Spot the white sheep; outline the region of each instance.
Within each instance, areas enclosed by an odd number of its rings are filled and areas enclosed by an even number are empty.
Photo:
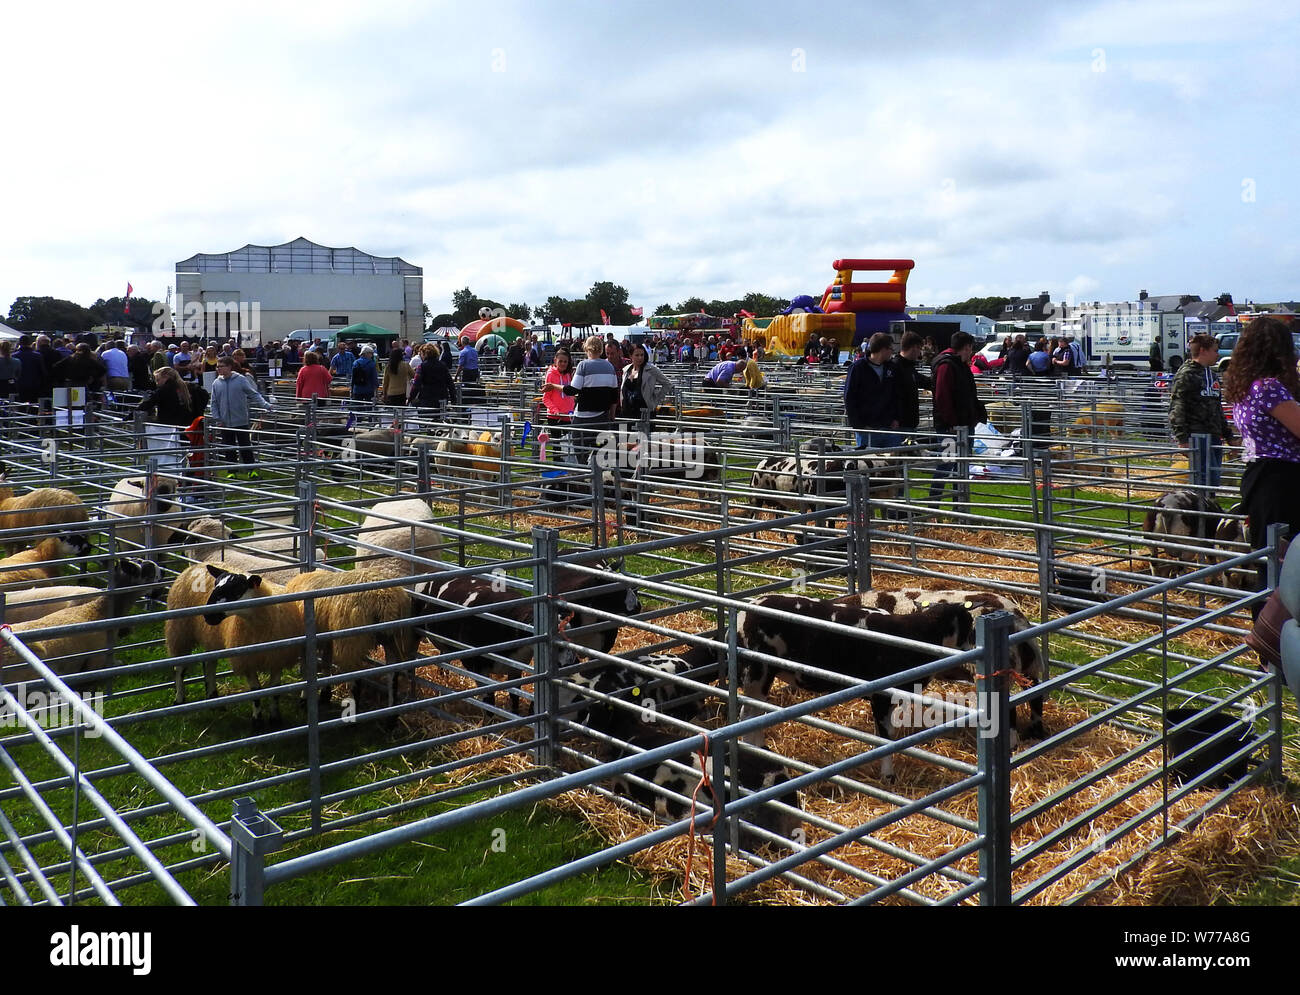
[[[187,546],[185,558],[201,564],[210,563],[228,571],[249,574],[255,573],[275,583],[284,583],[303,571],[302,564],[287,563],[285,559],[244,551],[245,540],[238,540],[239,548],[228,544],[217,545],[205,543],[205,540],[219,541],[236,539],[235,534],[217,518],[203,516],[189,525],[185,539]],[[325,559],[324,550],[316,549],[317,562]]]
[[[100,597],[105,591],[101,588],[79,585],[37,587],[26,590],[8,591],[4,593],[5,603],[4,620],[11,624],[35,620],[65,609],[86,603]]]
[[[118,551],[147,550],[146,529],[141,521],[155,513],[151,510],[146,496],[147,479],[144,475],[122,479],[116,483],[107,502],[102,507],[104,520],[132,519],[132,523],[114,528]],[[174,479],[160,476],[157,480],[155,495],[157,514],[165,515],[177,510],[177,484]],[[174,540],[174,529],[157,525],[154,530],[154,545],[163,546],[170,545]]]
[[[61,571],[67,558],[85,556],[91,546],[85,535],[77,531],[69,534],[46,537],[28,549],[0,560],[0,587],[7,588],[29,587],[57,577]]]
[[[210,564],[196,564],[185,569],[174,581],[168,593],[167,606],[168,611],[210,605],[216,597],[221,604],[210,613],[166,620],[165,638],[168,655],[176,658],[198,649],[204,651],[228,650],[302,636],[302,609],[293,602],[236,608],[235,601],[285,594],[285,588],[258,575],[233,574]],[[247,680],[250,690],[260,690],[260,674],[270,675],[270,687],[279,687],[283,671],[297,665],[303,652],[299,646],[265,649],[230,657],[232,671]],[[206,697],[216,697],[216,658],[204,662]],[[184,664],[176,665],[176,704],[185,703]],[[279,696],[271,696],[271,721],[279,721]],[[253,701],[253,719],[255,726],[261,723],[261,700]]]
[[[436,519],[427,501],[413,497],[379,502],[373,506],[362,522],[356,538],[360,542],[418,556],[427,559],[438,559],[442,550],[442,540],[438,532],[427,525]],[[429,572],[427,568],[398,556],[384,556],[357,544],[355,548],[357,565],[380,571],[385,578],[398,578]]]
[[[29,531],[52,525],[73,525],[88,522],[89,514],[80,497],[67,489],[44,487],[35,489],[25,494],[15,496],[13,488],[5,485],[7,480],[5,463],[0,462],[0,531],[19,530]],[[8,545],[15,545],[23,540],[9,540]]]
[[[107,666],[111,663],[110,634],[125,635],[126,629],[101,628],[77,631],[44,639],[28,639],[27,634],[37,635],[44,630],[111,619],[125,619],[146,590],[145,586],[157,583],[161,578],[160,568],[151,561],[122,557],[114,565],[113,591],[98,591],[98,596],[85,603],[65,608],[37,619],[13,624],[11,629],[22,637],[32,652],[59,675],[70,675]],[[5,679],[7,683],[36,680],[35,670],[20,667],[16,673],[6,668]],[[8,665],[17,662],[17,656],[6,646],[3,662]]]
[[[383,648],[386,664],[411,659],[416,655],[416,640],[413,628],[402,623],[411,617],[411,596],[404,588],[395,585],[359,592],[342,592],[315,598],[314,612],[322,674],[344,674],[367,668],[369,656],[377,645]],[[387,572],[373,568],[357,568],[345,571],[321,569],[301,574],[286,583],[286,590],[296,592],[325,592],[339,587],[394,579]],[[325,634],[355,627],[384,624],[386,629],[369,634],[360,634],[334,639],[325,638]],[[322,700],[328,700],[329,694],[326,688],[322,693]]]

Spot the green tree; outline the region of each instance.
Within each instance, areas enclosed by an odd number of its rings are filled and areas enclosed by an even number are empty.
[[[484,307],[491,309],[503,308],[500,302],[478,297],[467,287],[462,290],[454,292],[452,296],[453,311],[451,323],[459,328],[479,318],[479,311]]]
[[[599,323],[602,309],[608,316],[611,324],[620,325],[632,325],[637,319],[631,314],[627,289],[608,281],[601,281],[593,284],[586,296],[588,307],[588,314],[592,316],[592,323]]]
[[[147,332],[151,330],[155,318],[153,301],[139,297],[131,297],[129,301],[119,296],[107,300],[99,299],[88,309],[97,325],[108,325],[133,327],[141,332]]]
[[[18,331],[31,332],[47,331],[72,332],[85,332],[97,323],[91,311],[73,302],[46,296],[48,297],[17,297],[11,307],[5,323]]]
[[[506,312],[507,316],[525,322],[529,321],[532,314],[532,309],[525,303],[513,303],[506,306]]]
[[[777,315],[791,303],[788,299],[772,297],[758,292],[749,292],[740,300],[738,310],[743,309],[759,317],[765,317]]]
[[[654,316],[670,315],[674,313],[674,307],[669,303],[665,303],[658,306],[653,312]]]
[[[975,297],[955,303],[941,309],[941,313],[950,314],[976,314],[995,319],[999,317],[1004,306],[1009,302],[1009,297]]]
[[[706,303],[701,297],[689,297],[678,305],[675,313],[693,313],[705,310]]]

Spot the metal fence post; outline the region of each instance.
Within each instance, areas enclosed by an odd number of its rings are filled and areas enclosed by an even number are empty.
[[[499,504],[503,506],[511,502],[508,487],[510,476],[509,462],[511,458],[512,443],[511,434],[511,420],[509,414],[502,414],[499,419],[500,433],[499,456],[500,460],[499,473]]]
[[[1053,504],[1051,458],[1048,449],[1043,449],[1040,454],[1041,484],[1041,522],[1036,532],[1038,563],[1040,607],[1040,621],[1046,622],[1050,613],[1053,576],[1054,536],[1052,529],[1053,519]],[[1045,679],[1050,676],[1050,658],[1048,650],[1049,635],[1045,632],[1041,637],[1041,655],[1046,667]]]
[[[608,540],[605,516],[605,497],[603,472],[600,466],[597,452],[591,451],[588,461],[588,466],[591,473],[593,493],[593,544],[600,548],[608,547]]]
[[[309,593],[302,602],[304,629],[304,660],[303,673],[306,684],[306,699],[305,704],[308,732],[307,738],[312,828],[313,833],[320,833],[322,828],[321,807],[321,789],[318,670],[315,606],[315,596]]]
[[[981,892],[981,905],[1010,906],[1012,899],[1011,863],[1010,736],[1012,717],[1008,699],[1008,675],[1010,667],[1009,637],[1014,617],[1010,612],[998,611],[976,619],[976,642],[984,650],[978,660],[977,682],[979,726],[977,730],[978,767],[984,778],[979,789],[979,821],[983,844],[980,850],[980,872],[984,882]]]
[[[1209,471],[1210,467],[1210,452],[1212,441],[1210,435],[1203,433],[1195,433],[1190,436],[1188,450],[1189,474],[1192,485],[1197,489],[1210,487]]]
[[[871,515],[869,494],[870,482],[869,471],[849,472],[845,473],[846,487],[849,499],[849,557],[847,581],[850,593],[861,593],[871,590],[871,558],[870,537]]]
[[[959,511],[968,513],[971,498],[970,473],[972,450],[972,439],[969,427],[962,425],[955,428],[958,464],[956,506]]]
[[[145,504],[147,516],[143,531],[145,546],[147,550],[152,551],[155,543],[155,531],[154,520],[159,512],[158,491],[158,476],[159,464],[156,457],[149,457],[146,462],[145,489]]]
[[[304,565],[304,569],[311,570],[315,565],[315,542],[314,537],[315,519],[316,486],[313,482],[305,481],[300,484],[298,490],[297,519],[297,534],[294,541],[298,544],[298,558]]]
[[[1269,737],[1268,766],[1274,778],[1280,782],[1285,778],[1283,770],[1283,696],[1284,682],[1281,668],[1271,668],[1272,679],[1269,683],[1266,706],[1269,718]],[[1275,591],[1280,577],[1281,563],[1279,548],[1288,530],[1284,524],[1277,523],[1267,526],[1267,545],[1271,550],[1267,564],[1267,588]]]
[[[712,882],[713,902],[716,907],[726,905],[727,868],[726,863],[726,828],[717,815],[725,806],[732,793],[729,789],[725,759],[728,742],[720,738],[710,740],[710,754],[704,761],[712,767],[710,774],[714,798],[714,815],[711,838],[713,855]],[[727,818],[734,835],[736,818],[733,814]]]
[[[231,825],[232,855],[230,867],[231,885],[229,899],[231,906],[259,906],[263,904],[265,856],[279,849],[283,833],[278,825],[260,813],[254,800],[248,796],[234,800]]]
[[[432,489],[430,465],[429,445],[425,442],[421,442],[416,447],[418,470],[418,487],[421,494],[428,494]]]
[[[554,598],[556,587],[555,569],[558,552],[558,531],[536,526],[532,529],[533,557],[539,561],[534,567],[533,595],[538,599],[534,605],[534,629],[539,641],[534,648],[534,714],[540,718],[535,734],[534,762],[540,766],[553,767],[557,760],[558,724],[557,718],[558,696],[556,684],[556,654],[554,641],[559,633]]]

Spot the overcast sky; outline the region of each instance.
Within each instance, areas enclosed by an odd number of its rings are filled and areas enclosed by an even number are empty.
[[[914,257],[909,301],[940,304],[983,294],[1114,300],[1178,291],[1267,301],[1300,297],[1300,195],[1297,126],[1297,2],[1002,2],[839,4],[653,2],[263,3],[7,5],[0,21],[6,41],[0,315],[18,295],[53,295],[86,304],[124,292],[162,299],[181,258],[301,237],[396,256],[423,267],[425,300],[438,313],[461,286],[507,303],[583,294],[598,279],[625,285],[633,305],[737,297],[753,289],[781,296],[822,292],[838,256]]]

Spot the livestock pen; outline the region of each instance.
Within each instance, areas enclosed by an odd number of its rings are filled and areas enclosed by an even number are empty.
[[[681,424],[706,436],[697,465],[556,467],[518,439],[526,409],[508,409],[492,455],[436,451],[437,423],[417,416],[401,420],[390,455],[355,454],[313,432],[323,411],[263,429],[266,478],[255,486],[210,474],[151,516],[92,522],[97,550],[70,565],[93,584],[108,581],[110,560],[129,551],[155,556],[170,581],[186,565],[184,535],[195,517],[218,515],[236,534],[205,543],[243,550],[254,536],[277,541],[265,555],[297,567],[350,566],[381,550],[358,535],[362,518],[396,496],[429,501],[441,547],[436,557],[396,549],[403,587],[476,576],[503,591],[494,641],[463,648],[447,640],[448,623],[483,612],[420,596],[406,627],[420,647],[408,660],[377,652],[362,671],[325,672],[312,594],[274,594],[266,605],[299,604],[304,668],[287,684],[286,726],[250,730],[251,701],[272,692],[235,690],[223,672],[221,697],[176,703],[162,631],[168,621],[202,616],[207,605],[165,611],[156,600],[130,618],[131,634],[111,639],[112,665],[70,677],[44,671],[40,699],[5,698],[23,728],[0,739],[12,784],[0,790],[4,900],[35,903],[182,900],[243,902],[356,901],[367,881],[386,901],[682,901],[721,901],[949,904],[1177,899],[1186,876],[1156,874],[1160,858],[1223,837],[1220,818],[1256,828],[1257,853],[1223,856],[1229,870],[1264,860],[1295,823],[1289,802],[1269,785],[1288,763],[1279,681],[1250,667],[1239,637],[1256,596],[1216,584],[1220,571],[1276,562],[1275,541],[1258,554],[1224,546],[1200,569],[1164,579],[1145,570],[1140,521],[1152,495],[1183,487],[1171,448],[1159,440],[1122,439],[1136,454],[1118,476],[1110,439],[1083,440],[1073,453],[1007,457],[1018,477],[978,478],[968,438],[938,456],[932,443],[899,447],[884,474],[822,473],[831,452],[782,415],[748,440],[728,416]],[[770,701],[745,699],[739,675],[761,655],[739,644],[735,617],[763,594],[792,590],[817,598],[906,587],[987,589],[1007,595],[1031,624],[1016,629],[1005,615],[985,615],[975,649],[935,648],[893,694],[907,730],[896,741],[880,737],[866,699],[901,680],[852,681],[816,698],[778,688]],[[148,455],[132,444],[133,422],[104,411],[96,433],[33,422],[3,445],[17,484],[61,481],[98,506],[124,472],[149,474]],[[810,462],[808,485],[786,509],[759,509],[753,477],[760,459],[793,454],[796,443]],[[691,841],[690,792],[698,767],[741,774],[713,779],[723,829],[704,850]],[[558,592],[576,575],[638,593],[631,615],[585,607]],[[1024,643],[1041,647],[1046,679],[1028,690],[1009,686],[1008,659]],[[1043,693],[1048,738],[1012,744],[1012,710]],[[576,679],[611,664],[656,682],[637,704],[638,683],[604,693]],[[963,469],[956,503],[928,500],[935,463],[954,457]],[[646,655],[701,649],[700,666],[667,674]],[[40,706],[63,700],[78,721],[40,729]],[[745,758],[784,773],[755,792],[745,781]],[[825,631],[868,649],[891,639],[826,623]],[[1103,592],[1059,582],[1070,567],[1102,577]],[[582,639],[603,624],[619,630],[608,653]],[[629,719],[615,735],[595,720],[595,703]],[[1186,732],[1218,716],[1222,727],[1185,749]],[[95,685],[107,691],[99,712],[72,704]],[[979,695],[950,677],[957,667],[977,671]],[[716,818],[711,801],[694,813],[696,837]],[[495,473],[468,478],[457,465],[487,461]],[[879,761],[896,754],[896,780],[881,778]],[[385,582],[349,585],[363,596]]]

